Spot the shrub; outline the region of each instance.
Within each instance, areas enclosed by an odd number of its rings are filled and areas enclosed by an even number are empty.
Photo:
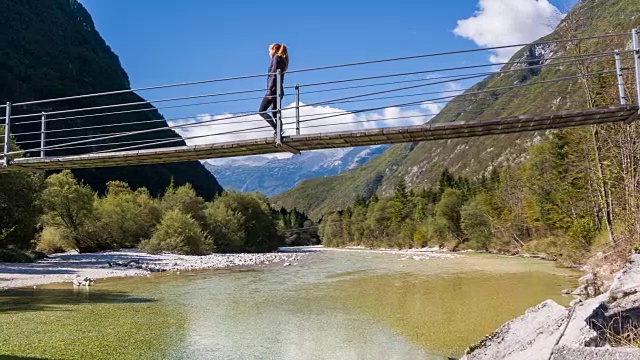
[[[31,262],[33,260],[24,252],[19,250],[12,247],[5,249],[0,249],[0,262],[17,263],[27,262]]]
[[[156,202],[145,188],[141,188],[135,191],[131,190],[127,184],[119,181],[108,182],[108,188],[105,197],[95,200],[95,206],[96,216],[98,220],[96,226],[103,241],[116,247],[134,247],[143,239],[150,237],[155,226],[160,220],[161,214]]]
[[[64,231],[69,237],[80,252],[89,252],[99,250],[105,247],[95,237],[95,231],[89,227],[94,220],[94,192],[86,185],[79,184],[68,169],[46,179],[46,188],[40,196],[40,203],[44,210],[43,223],[47,226],[54,226]]]
[[[36,249],[38,251],[48,254],[63,252],[74,248],[74,244],[69,238],[61,229],[51,226],[46,226],[43,230],[39,237],[38,243]]]
[[[151,238],[141,242],[139,247],[144,251],[151,253],[171,252],[172,253],[186,255],[201,255],[212,249],[212,243],[210,237],[203,231],[198,223],[189,215],[177,209],[173,209],[164,214],[160,223],[155,229]]]
[[[573,221],[567,232],[567,235],[571,241],[571,245],[577,248],[580,248],[584,250],[588,250],[591,245],[596,237],[597,233],[597,229],[595,225],[591,219],[587,218],[583,218],[578,220]]]
[[[563,245],[563,240],[557,237],[552,236],[544,238],[538,239],[527,242],[523,248],[523,252],[531,254],[545,255],[555,257],[564,257],[565,253]]]
[[[48,257],[44,252],[29,250],[25,252],[33,261],[38,260],[44,259]]]
[[[208,231],[213,240],[216,252],[272,252],[279,246],[284,244],[284,239],[277,231],[276,222],[272,216],[266,198],[256,194],[245,194],[237,192],[225,192],[208,205],[205,214],[207,221]]]
[[[184,213],[189,215],[200,224],[205,224],[204,210],[206,205],[204,199],[198,197],[191,184],[187,184],[176,188],[172,184],[166,191],[160,203],[160,207],[163,213],[172,210],[177,209]]]
[[[4,248],[11,245],[21,249],[28,249],[37,232],[37,225],[41,212],[35,201],[42,189],[43,181],[43,177],[39,174],[23,173],[19,172],[11,173],[6,173],[0,174],[0,248]]]
[[[486,197],[484,194],[480,194],[463,206],[460,212],[461,214],[461,228],[467,237],[469,243],[467,245],[469,248],[477,250],[489,250],[489,243],[492,235],[491,230],[491,223],[488,216],[489,210]]]
[[[242,252],[246,251],[247,235],[244,228],[245,220],[243,215],[225,206],[213,206],[210,202],[205,213],[207,220],[207,226],[208,232],[212,238],[217,252]]]
[[[21,263],[32,262],[39,259],[46,258],[46,254],[40,252],[34,251],[23,251],[12,246],[7,247],[9,248],[4,249],[0,249],[0,262],[17,263]]]
[[[438,237],[444,240],[455,240],[456,243],[460,241],[462,229],[460,223],[460,210],[464,203],[461,190],[448,188],[443,194],[440,201],[436,204],[433,225],[434,234]]]

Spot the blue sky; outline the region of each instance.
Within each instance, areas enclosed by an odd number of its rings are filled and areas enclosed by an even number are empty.
[[[267,46],[274,41],[288,45],[291,58],[290,70],[335,64],[467,49],[533,40],[547,33],[549,5],[546,0],[457,0],[453,1],[399,0],[388,2],[349,0],[300,1],[282,0],[277,2],[259,1],[223,1],[201,0],[172,1],[146,0],[81,0],[92,16],[98,30],[120,59],[134,88],[155,85],[243,75],[266,73],[268,64]],[[496,62],[511,54],[484,52],[299,74],[287,74],[286,85],[300,84],[345,78]],[[266,77],[241,81],[142,93],[148,99],[262,88],[266,85]],[[256,110],[260,100],[160,111],[168,118],[205,114],[233,113]],[[302,101],[306,103],[365,92],[373,90],[357,90],[305,95],[303,88]],[[475,80],[440,86],[434,89],[464,88],[473,84]],[[563,13],[566,8],[566,0],[550,0],[551,5],[558,7]],[[344,104],[340,109],[352,110],[373,104]],[[382,104],[391,105],[403,101],[396,99]],[[469,19],[463,26],[457,21]]]
[[[97,29],[120,58],[132,81],[134,87],[161,83],[185,81],[265,72],[268,61],[266,47],[273,42],[283,42],[289,46],[292,59],[292,70],[330,64],[478,47],[471,41],[457,36],[453,33],[457,21],[472,16],[477,8],[478,0],[435,1],[423,0],[398,0],[387,2],[349,0],[299,1],[283,0],[276,2],[254,1],[219,1],[203,0],[169,1],[81,0],[94,18]],[[465,57],[468,62],[486,60],[486,54],[479,53]],[[552,4],[562,8],[564,0],[553,0]]]

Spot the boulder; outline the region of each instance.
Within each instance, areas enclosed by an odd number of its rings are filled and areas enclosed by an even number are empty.
[[[89,277],[86,277],[82,278],[76,277],[73,281],[73,285],[76,286],[89,286],[94,284],[95,280]]]
[[[640,359],[640,349],[619,347],[610,340],[621,334],[640,333],[640,254],[635,254],[630,256],[623,268],[615,275],[611,286],[607,292],[600,294],[604,287],[596,272],[592,271],[580,279],[580,287],[571,293],[584,297],[573,302],[568,310],[549,299],[544,302],[526,311],[524,315],[508,322],[477,344],[469,348],[462,359],[467,360],[511,359],[546,360],[550,359],[557,360],[573,359],[614,360]]]
[[[559,332],[567,317],[567,309],[551,300],[548,300],[526,311],[524,315],[508,322],[493,333],[487,336],[479,343],[469,348],[462,360],[487,360],[504,359],[515,360],[519,359],[538,360],[548,360],[552,349],[559,335]]]
[[[551,360],[567,360],[586,359],[609,360],[636,360],[640,359],[640,349],[601,348],[585,347],[574,347],[563,345],[555,348]]]

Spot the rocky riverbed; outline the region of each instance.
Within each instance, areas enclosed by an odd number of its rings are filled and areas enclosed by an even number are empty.
[[[614,278],[607,291],[595,297],[576,299],[568,309],[550,300],[548,300],[526,311],[524,315],[506,323],[493,333],[488,335],[480,342],[470,347],[462,360],[494,360],[498,359],[561,360],[577,359],[590,360],[640,360],[640,349],[631,345],[640,346],[640,255],[631,255],[622,270],[615,274]],[[582,286],[572,293],[587,295],[597,293],[592,276],[588,275],[581,279]]]
[[[294,266],[307,253],[293,252],[286,252],[247,254],[215,254],[204,256],[193,256],[169,254],[152,255],[133,249],[124,249],[116,251],[109,251],[97,253],[80,254],[74,251],[51,255],[46,259],[30,263],[0,263],[0,290],[4,289],[45,284],[59,282],[82,283],[86,278],[93,279],[112,277],[137,276],[147,276],[154,272],[195,270],[224,268],[275,263],[280,263],[284,266]]]
[[[193,256],[169,254],[152,255],[135,249],[125,249],[95,253],[80,254],[75,251],[51,255],[46,259],[30,263],[0,263],[0,290],[19,287],[32,286],[60,282],[68,282],[77,285],[91,285],[95,279],[111,277],[147,276],[155,272],[213,269],[279,263],[283,266],[295,266],[302,258],[315,251],[363,251],[398,256],[398,260],[422,261],[436,259],[459,257],[463,255],[445,253],[441,249],[431,248],[406,250],[390,249],[343,249],[325,248],[320,245],[300,248],[281,248],[278,252],[251,254],[213,254],[205,256]]]

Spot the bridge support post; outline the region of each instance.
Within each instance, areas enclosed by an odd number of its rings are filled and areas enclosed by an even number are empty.
[[[616,50],[614,55],[615,57],[615,61],[617,78],[619,91],[620,100],[620,104],[624,105],[626,104],[626,100],[623,75],[621,64],[621,59],[619,50]]]
[[[277,71],[277,114],[276,125],[277,123],[276,129],[276,146],[281,146],[282,142],[282,127],[281,104],[281,90],[282,82],[281,71],[279,68]]]
[[[40,155],[43,159],[45,156],[45,147],[46,127],[46,113],[42,111],[41,126],[41,138],[40,149],[41,147],[40,153]]]
[[[4,159],[3,166],[4,168],[8,167],[9,163],[10,141],[10,131],[11,103],[7,101],[6,105],[5,126],[4,153],[3,155]]]
[[[299,85],[295,85],[296,99],[296,135],[300,135],[300,108],[299,110],[300,102],[300,90]]]
[[[640,35],[640,30],[636,28],[632,30],[633,44],[634,53],[635,71],[635,75],[636,83],[635,83],[637,99],[638,101],[638,105],[640,105],[640,39],[639,41]],[[640,109],[639,112],[640,114]]]

